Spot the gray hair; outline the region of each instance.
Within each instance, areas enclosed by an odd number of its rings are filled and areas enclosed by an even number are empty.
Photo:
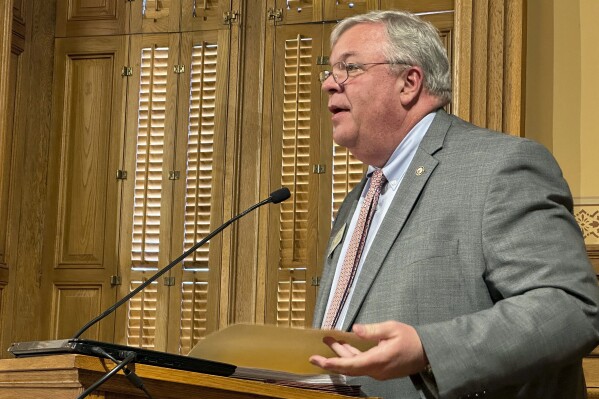
[[[451,72],[446,51],[440,39],[438,31],[431,23],[425,21],[413,14],[402,11],[373,11],[366,14],[352,16],[341,21],[332,31],[330,40],[332,48],[343,33],[355,25],[366,23],[375,24],[383,24],[386,28],[389,40],[383,47],[383,53],[389,62],[403,63],[421,67],[424,73],[424,88],[431,94],[439,98],[444,105],[451,101]]]

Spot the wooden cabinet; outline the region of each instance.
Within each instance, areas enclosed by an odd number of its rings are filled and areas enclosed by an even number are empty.
[[[50,222],[46,230],[45,269],[50,272],[42,278],[45,294],[51,299],[44,317],[52,338],[69,337],[86,322],[137,287],[222,223],[226,127],[231,23],[223,23],[221,11],[228,10],[227,2],[203,1],[190,11],[187,2],[172,1],[105,2],[106,8],[87,7],[83,2],[58,1],[58,14],[76,6],[87,16],[86,23],[79,25],[80,19],[64,22],[58,18],[66,36],[56,39],[53,142],[50,174],[54,188],[50,193]],[[221,243],[216,239],[204,246],[162,278],[154,282],[112,315],[85,333],[87,337],[186,354],[206,332],[217,328]],[[117,17],[125,15],[124,34],[115,34],[106,27],[114,9]],[[181,23],[195,31],[181,32]],[[83,309],[75,317],[68,309]]]

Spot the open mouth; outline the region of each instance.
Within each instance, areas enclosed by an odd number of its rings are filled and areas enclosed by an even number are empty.
[[[329,105],[328,110],[334,115],[339,113],[342,112],[348,111],[348,109],[347,108],[343,108],[335,105]]]

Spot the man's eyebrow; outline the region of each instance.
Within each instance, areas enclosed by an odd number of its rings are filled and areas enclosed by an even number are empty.
[[[355,51],[346,51],[348,52],[341,53],[339,56],[339,57],[336,62],[344,61],[345,62],[349,57],[354,56],[357,54]]]

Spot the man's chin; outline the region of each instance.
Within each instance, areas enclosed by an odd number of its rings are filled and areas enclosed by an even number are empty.
[[[347,148],[352,148],[355,142],[355,138],[356,134],[352,132],[343,131],[342,129],[334,127],[332,135],[333,137],[333,141],[338,145]]]

